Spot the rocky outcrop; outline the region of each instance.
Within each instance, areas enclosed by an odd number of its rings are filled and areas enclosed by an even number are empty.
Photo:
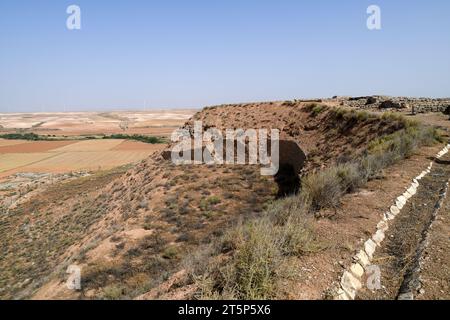
[[[383,101],[379,106],[380,109],[400,109],[406,107],[405,104],[401,104],[392,100],[385,100],[387,101]]]
[[[444,103],[445,104],[438,104],[434,103],[422,104],[413,106],[412,111],[413,114],[421,113],[442,112],[442,113],[450,115],[450,101],[448,104]]]
[[[359,97],[333,97],[333,100],[338,100],[340,104],[348,107],[364,109],[373,108],[387,110],[409,110],[414,114],[420,113],[441,112],[450,115],[450,98],[437,99],[431,98],[417,98],[399,97],[377,96],[363,96]]]

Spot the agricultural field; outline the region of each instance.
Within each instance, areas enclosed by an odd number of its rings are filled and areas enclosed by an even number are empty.
[[[16,173],[61,173],[75,171],[88,171],[107,170],[115,167],[137,162],[146,158],[154,152],[162,149],[166,144],[160,143],[153,144],[124,139],[101,139],[106,136],[116,135],[150,137],[160,137],[167,140],[172,132],[190,118],[195,110],[167,110],[163,111],[154,110],[150,111],[82,112],[52,113],[0,113],[0,135],[39,135],[39,141],[0,139],[0,179]]]
[[[0,134],[20,132],[32,132],[40,135],[63,136],[71,137],[104,134],[116,134],[118,133],[163,136],[169,136],[173,130],[181,125],[195,113],[195,110],[190,110],[168,110],[134,111],[98,112],[77,112],[55,113],[0,113]]]
[[[148,144],[140,142],[114,139],[108,140],[98,140],[76,141],[13,141],[16,143],[0,147],[0,178],[17,173],[35,172],[36,173],[59,173],[75,171],[92,171],[110,169],[119,166],[140,161],[144,159],[156,151],[164,148],[165,144]],[[0,140],[1,145],[9,141]]]

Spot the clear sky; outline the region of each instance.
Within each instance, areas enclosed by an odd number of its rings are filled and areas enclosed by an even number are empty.
[[[450,0],[417,1],[413,0],[317,0],[313,1],[287,0],[163,0],[157,1],[145,0],[0,0],[0,112],[84,110],[195,107],[224,103],[289,99],[305,97],[326,97],[336,95],[365,95],[374,94],[424,96],[450,96]],[[381,7],[382,31],[369,31],[366,26],[367,8],[372,3]],[[71,3],[81,7],[81,30],[66,29],[67,8]]]

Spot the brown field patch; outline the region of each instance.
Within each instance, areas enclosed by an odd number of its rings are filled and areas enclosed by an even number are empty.
[[[117,128],[113,127],[97,128],[98,127],[90,128],[76,127],[72,128],[66,127],[63,129],[55,129],[39,128],[29,131],[41,135],[47,135],[64,136],[71,137],[85,135],[83,136],[94,135],[101,135],[124,134],[132,135],[136,134],[141,135],[162,136],[169,137],[172,133],[172,132],[184,124],[184,122],[178,125],[168,126],[146,127],[132,127],[125,131],[125,132],[118,127]]]
[[[150,110],[146,111],[126,111],[104,112],[78,112],[56,113],[28,113],[0,114],[1,124],[5,133],[15,133],[19,129],[26,129],[31,132],[41,135],[72,136],[108,134],[107,135],[122,133],[128,134],[161,135],[166,136],[170,135],[172,131],[182,125],[194,114],[196,110]],[[128,129],[124,132],[121,126],[122,121],[127,121],[128,125]]]
[[[64,146],[60,148],[53,149],[52,152],[92,152],[107,151],[122,143],[125,140],[116,140],[110,139],[112,140],[93,140],[81,141],[70,145]]]
[[[78,152],[67,152],[58,154],[48,159],[34,163],[21,169],[27,172],[52,172],[56,173],[81,170],[99,170],[110,169],[119,166],[140,161],[146,158],[153,152],[149,151],[106,151],[90,152],[80,151]]]
[[[54,154],[48,153],[11,153],[7,154],[0,154],[0,172],[8,171],[9,170],[22,167],[54,156]]]
[[[0,146],[0,154],[13,153],[39,153],[44,152],[65,146],[76,143],[74,141],[34,141],[30,143],[22,143],[13,145],[5,146]]]
[[[118,151],[133,150],[142,150],[155,151],[162,150],[167,146],[164,144],[153,144],[145,143],[137,141],[133,141],[127,140],[128,141],[124,141],[118,145],[111,149],[112,150]]]
[[[0,139],[0,147],[9,146],[11,146],[21,144],[30,143],[30,141],[20,140],[8,140]]]

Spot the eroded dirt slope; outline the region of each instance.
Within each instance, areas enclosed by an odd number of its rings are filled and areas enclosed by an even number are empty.
[[[182,269],[181,262],[196,247],[217,237],[230,225],[243,218],[259,214],[277,194],[277,187],[273,179],[260,176],[258,166],[195,166],[176,166],[156,153],[125,173],[117,172],[89,187],[75,188],[52,190],[29,200],[7,215],[1,213],[2,249],[5,254],[0,257],[1,277],[0,298],[133,298],[154,288]],[[348,160],[363,152],[369,141],[400,129],[402,123],[364,115],[344,115],[319,106],[311,107],[301,103],[287,103],[277,102],[213,107],[199,112],[184,127],[190,129],[193,120],[202,120],[204,127],[231,128],[276,128],[282,130],[282,136],[296,141],[308,156],[306,171],[322,168],[334,162]],[[82,267],[82,291],[67,291],[65,269],[72,263]]]

